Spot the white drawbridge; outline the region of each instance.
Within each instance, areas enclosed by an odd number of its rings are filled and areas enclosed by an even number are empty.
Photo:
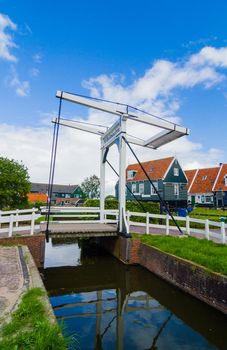
[[[145,113],[132,112],[129,106],[116,103],[108,103],[108,102],[61,91],[57,91],[56,96],[62,100],[66,100],[72,102],[92,108],[118,116],[118,120],[113,125],[109,126],[105,132],[99,126],[88,125],[72,120],[68,120],[58,117],[53,122],[61,125],[80,130],[100,136],[101,142],[100,180],[100,221],[104,223],[105,185],[105,167],[107,154],[109,149],[113,144],[117,144],[119,155],[119,223],[118,221],[119,232],[127,236],[129,231],[125,216],[126,190],[126,144],[129,143],[153,149],[155,149],[183,136],[189,134],[189,129],[178,125],[169,121]],[[160,131],[149,139],[143,140],[131,135],[127,134],[127,120],[131,120],[134,122],[144,123],[150,126],[156,126]]]

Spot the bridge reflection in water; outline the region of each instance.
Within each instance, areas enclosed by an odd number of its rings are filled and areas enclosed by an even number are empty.
[[[82,350],[97,349],[186,349],[226,349],[227,339],[226,331],[227,327],[226,317],[211,308],[164,282],[143,268],[136,266],[127,266],[92,245],[87,240],[68,242],[53,239],[46,247],[45,269],[43,271],[45,284],[50,296],[50,300],[58,320],[64,320],[67,334],[75,334]]]

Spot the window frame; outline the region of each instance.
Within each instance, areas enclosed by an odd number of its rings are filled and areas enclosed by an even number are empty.
[[[140,195],[144,194],[144,183],[139,183],[139,193]],[[142,190],[141,192],[141,188],[142,186]]]
[[[179,168],[178,167],[174,167],[174,175],[175,177],[179,177]]]

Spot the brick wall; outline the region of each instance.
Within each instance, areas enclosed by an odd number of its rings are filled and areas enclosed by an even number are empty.
[[[0,238],[0,245],[27,245],[34,259],[37,266],[38,267],[42,267],[44,261],[45,247],[45,235],[39,234],[40,235],[28,236],[17,236],[4,238]]]
[[[206,271],[206,269],[178,258],[162,252],[155,248],[142,244],[141,243],[140,252],[140,264],[152,272],[178,287],[194,296],[227,314],[227,278],[218,274]]]
[[[125,263],[134,264],[139,264],[160,277],[186,292],[227,314],[227,277],[214,273],[209,273],[206,269],[184,260],[160,251],[160,250],[143,244],[137,239],[126,239],[122,237],[102,238],[100,243],[104,249]]]
[[[139,247],[141,243],[139,239],[126,239],[123,237],[101,237],[99,240],[99,244],[107,251],[112,255],[119,259],[120,260],[125,263],[134,264],[139,263]]]

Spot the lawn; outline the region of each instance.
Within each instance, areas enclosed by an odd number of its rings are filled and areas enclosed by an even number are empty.
[[[227,211],[214,209],[204,208],[196,208],[190,213],[190,217],[192,217],[200,219],[208,219],[212,221],[215,221],[220,222],[220,218],[222,217],[226,217],[227,219]]]
[[[163,251],[182,258],[190,261],[202,266],[211,271],[227,275],[227,246],[222,244],[218,244],[208,240],[204,239],[203,240],[191,237],[180,238],[178,237],[155,235],[149,235],[133,234],[133,238],[140,238],[143,243],[157,248]]]
[[[32,288],[23,297],[21,302],[16,310],[12,315],[10,323],[4,325],[0,331],[0,349],[3,350],[56,350],[66,350],[67,348],[68,340],[64,339],[61,333],[61,329],[57,323],[51,323],[42,302],[42,297],[44,293],[40,288]]]

